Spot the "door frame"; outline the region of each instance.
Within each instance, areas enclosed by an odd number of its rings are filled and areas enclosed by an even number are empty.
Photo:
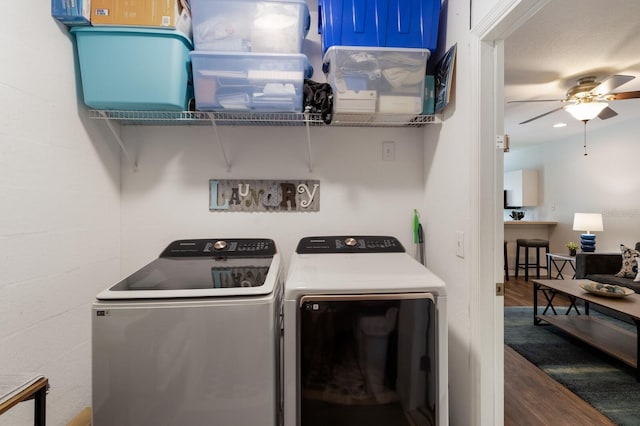
[[[504,155],[495,138],[504,134],[504,40],[551,0],[497,0],[493,8],[475,25],[471,28],[472,62],[474,73],[473,91],[471,95],[473,104],[472,129],[473,141],[472,163],[475,187],[471,187],[471,205],[478,214],[472,217],[476,246],[473,251],[477,253],[477,261],[473,262],[471,277],[478,280],[472,287],[470,312],[471,322],[471,347],[479,351],[480,363],[472,363],[473,395],[472,417],[476,425],[504,425],[504,297],[496,295],[496,283],[503,283],[503,264],[502,249],[504,236],[503,203],[503,191]]]

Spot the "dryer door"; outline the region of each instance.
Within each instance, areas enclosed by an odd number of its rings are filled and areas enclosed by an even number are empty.
[[[434,296],[429,293],[408,293],[404,294],[315,295],[302,297],[300,304],[300,334],[298,346],[301,394],[300,406],[302,426],[323,425],[435,425],[437,401],[438,377],[436,309]]]

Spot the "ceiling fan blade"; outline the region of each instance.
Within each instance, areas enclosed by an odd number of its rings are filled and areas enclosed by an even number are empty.
[[[605,80],[593,89],[592,88],[591,93],[597,96],[601,96],[605,95],[609,93],[616,88],[622,85],[635,78],[634,76],[626,75],[613,75]]]
[[[562,106],[557,108],[539,115],[527,120],[520,123],[518,124],[525,124],[535,120],[543,117],[550,114],[563,109],[564,107],[563,108]]]
[[[618,115],[614,110],[609,107],[606,107],[600,112],[598,116],[601,120],[605,120],[614,117]]]
[[[533,100],[521,100],[509,101],[506,103],[517,103],[536,102],[561,102],[566,100],[564,99],[535,99]]]
[[[640,91],[630,91],[628,92],[622,92],[610,94],[606,96],[607,101],[608,100],[620,100],[629,99],[640,98]]]

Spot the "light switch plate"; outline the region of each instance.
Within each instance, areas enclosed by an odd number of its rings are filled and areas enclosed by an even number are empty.
[[[382,145],[382,157],[383,161],[395,161],[395,142],[391,141],[384,141]]]
[[[464,232],[460,231],[456,231],[456,256],[461,257],[459,258],[464,258]]]

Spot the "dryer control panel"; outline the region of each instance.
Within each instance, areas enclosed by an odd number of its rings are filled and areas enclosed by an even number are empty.
[[[395,237],[385,236],[327,236],[325,237],[308,237],[301,239],[296,249],[296,253],[301,254],[322,253],[320,254],[337,253],[377,253],[406,252],[401,243]]]
[[[270,239],[239,239],[202,239],[182,240],[174,241],[164,250],[160,256],[161,258],[174,257],[271,257],[276,253],[276,249],[274,241]]]

